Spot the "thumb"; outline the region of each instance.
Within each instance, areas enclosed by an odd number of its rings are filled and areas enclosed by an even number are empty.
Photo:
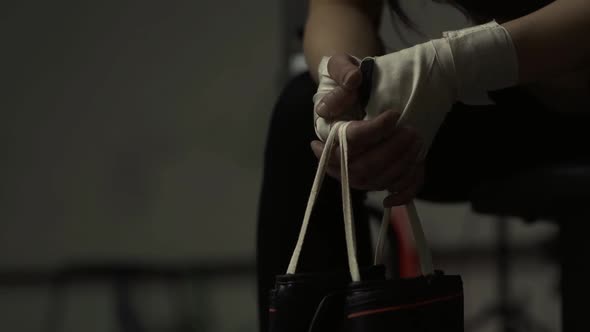
[[[321,96],[321,99],[315,110],[318,115],[328,120],[333,120],[337,118],[341,118],[357,105],[358,98],[358,94],[357,90],[362,82],[362,75],[356,60],[350,56],[346,55],[337,55],[330,58],[326,66],[327,72],[334,85],[328,92]],[[320,81],[320,88],[321,90],[323,81]]]
[[[359,87],[362,81],[362,76],[357,61],[349,55],[341,54],[331,57],[327,65],[327,69],[330,76],[335,80],[337,84],[348,90],[355,89]]]

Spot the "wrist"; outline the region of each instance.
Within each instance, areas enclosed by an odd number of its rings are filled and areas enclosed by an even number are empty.
[[[455,68],[458,98],[462,100],[470,96],[504,88],[516,85],[518,81],[518,64],[516,51],[511,36],[504,27],[493,21],[485,24],[455,31],[444,32],[443,37],[450,47]]]

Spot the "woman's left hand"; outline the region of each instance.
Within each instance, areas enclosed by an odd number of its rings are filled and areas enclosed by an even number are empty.
[[[389,110],[372,119],[361,121],[352,121],[347,130],[349,150],[349,178],[351,187],[356,189],[372,191],[389,190],[390,194],[382,203],[387,207],[404,204],[413,199],[422,185],[424,173],[423,163],[419,158],[423,145],[416,131],[408,127],[396,127],[395,125],[399,119],[400,113]],[[334,149],[328,165],[327,173],[335,178],[340,179],[340,154],[339,149]],[[316,157],[320,157],[325,144],[318,140],[312,142],[311,146]]]

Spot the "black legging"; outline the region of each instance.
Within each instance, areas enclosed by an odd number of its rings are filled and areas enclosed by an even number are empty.
[[[586,114],[558,114],[547,112],[523,93],[510,89],[492,95],[499,106],[473,107],[457,104],[447,117],[432,146],[426,161],[426,182],[419,197],[439,201],[467,201],[473,187],[480,182],[503,177],[513,172],[558,161],[586,162],[590,160],[586,142],[590,142],[587,128],[590,124],[590,117]],[[312,97],[317,87],[307,72],[292,79],[283,91],[273,111],[265,152],[263,185],[259,203],[257,246],[259,312],[261,331],[267,331],[268,291],[272,288],[275,275],[285,273],[298,233],[318,161],[310,149],[310,142],[316,138],[313,126],[313,108]],[[339,187],[338,181],[327,177],[320,193],[310,224],[300,261],[299,271],[321,271],[335,269],[346,269],[347,264]],[[353,205],[357,224],[359,261],[361,265],[369,264],[369,238],[366,209],[363,205],[365,194],[353,190]]]
[[[266,322],[268,291],[272,287],[275,275],[284,274],[295,245],[317,165],[317,160],[310,147],[310,142],[316,137],[313,126],[312,99],[316,86],[308,74],[296,77],[288,84],[279,98],[272,116],[265,154],[263,186],[259,204],[257,243],[258,287],[261,331],[267,331]],[[300,258],[299,271],[321,271],[337,269],[346,269],[347,266],[339,182],[326,176],[310,221],[306,239]],[[366,265],[369,261],[369,237],[366,211],[363,207],[364,193],[353,191],[352,196],[358,240],[359,264]]]

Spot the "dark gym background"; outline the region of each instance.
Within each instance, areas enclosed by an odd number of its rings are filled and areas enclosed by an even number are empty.
[[[290,75],[302,70],[298,34],[304,13],[303,2],[266,0],[250,1],[180,0],[162,1],[29,1],[0,3],[0,111],[1,156],[0,169],[0,331],[255,331],[254,236],[263,147],[271,108],[278,93]],[[485,317],[477,331],[495,331],[500,316],[485,311],[497,302],[496,239],[494,217],[474,215],[466,205],[419,204],[438,263],[450,272],[464,274],[467,318]],[[534,246],[555,234],[555,227],[544,223],[529,226],[517,221],[510,223],[510,239],[519,241],[511,252],[510,288],[515,301],[524,307],[528,318],[555,331],[559,325],[558,269]],[[422,0],[407,6],[410,13],[422,13],[417,21],[426,33],[435,37],[439,31],[468,24],[457,11]],[[391,50],[401,45],[387,18],[382,31]],[[427,37],[405,32],[406,39],[413,43]]]

